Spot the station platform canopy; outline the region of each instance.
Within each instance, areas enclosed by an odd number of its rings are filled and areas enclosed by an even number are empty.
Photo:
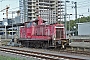
[[[13,27],[22,26],[24,26],[24,23],[15,23],[17,24],[13,24]],[[11,28],[12,27],[12,24],[10,24],[6,26],[6,28]],[[0,28],[5,28],[5,26],[6,25],[1,25]]]

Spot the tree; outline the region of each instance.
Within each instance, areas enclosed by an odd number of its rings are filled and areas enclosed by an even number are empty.
[[[76,23],[81,23],[90,22],[90,16],[86,16],[88,17],[82,17],[75,20],[70,20],[70,29],[73,30],[73,27],[76,26],[76,30],[78,28]],[[69,30],[69,21],[67,21],[67,30]]]

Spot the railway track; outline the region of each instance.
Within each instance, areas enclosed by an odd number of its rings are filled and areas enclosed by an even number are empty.
[[[69,50],[62,50],[58,49],[60,50],[53,50],[51,51],[63,52],[73,54],[80,54],[90,56],[90,52],[86,51],[81,51]]]
[[[63,56],[58,55],[54,54],[46,53],[39,52],[29,51],[17,49],[12,48],[0,47],[0,51],[8,52],[12,53],[19,54],[27,56],[32,56],[33,57],[40,58],[42,60],[42,59],[49,60],[59,60],[63,59],[66,60],[64,59],[69,60],[85,60],[87,59],[73,57]]]
[[[65,51],[61,51],[63,52],[67,52],[73,54],[77,54],[88,55],[90,56],[90,52],[86,51],[76,51],[72,50],[69,50]]]

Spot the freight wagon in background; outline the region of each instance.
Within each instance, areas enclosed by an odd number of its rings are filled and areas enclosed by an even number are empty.
[[[64,48],[67,44],[68,46],[68,39],[65,38],[65,29],[63,24],[56,24],[58,23],[47,25],[44,23],[47,22],[41,19],[43,18],[39,17],[36,17],[38,18],[34,21],[30,22],[26,22],[25,25],[26,26],[21,27],[20,30],[20,37],[19,42],[23,45],[21,46],[30,47],[41,48],[56,47],[63,47]]]

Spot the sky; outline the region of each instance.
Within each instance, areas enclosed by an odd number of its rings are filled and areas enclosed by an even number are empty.
[[[13,18],[10,16],[12,16],[11,12],[14,11],[20,10],[19,9],[19,0],[0,0],[0,11],[6,8],[6,4],[7,5],[11,8],[9,8],[9,13],[8,17],[11,18]],[[4,20],[2,19],[6,17],[6,14],[3,15],[3,13],[6,13],[5,10],[2,12],[0,12],[0,21]],[[15,14],[17,13],[13,14],[14,18],[17,14]],[[2,1],[2,2],[1,3],[1,1]]]
[[[72,20],[75,19],[75,8],[73,8],[71,7],[76,5],[74,4],[72,4],[72,1],[77,2],[77,18],[80,18],[84,16],[84,17],[89,16],[90,14],[90,0],[68,0],[71,2],[69,3],[67,3],[67,14],[72,14],[74,15],[70,16],[70,20],[71,18]],[[79,15],[83,15],[83,16],[79,16]],[[63,1],[64,1],[65,0],[63,0]]]
[[[74,14],[70,16],[70,19],[73,20],[75,19],[75,8],[73,8],[71,7],[75,5],[71,3],[73,2],[71,1],[77,2],[77,13],[78,15],[77,16],[78,18],[82,16],[78,16],[80,15],[84,14],[82,15],[85,16],[85,17],[90,15],[90,0],[67,0],[71,2],[67,3],[67,14]],[[1,1],[3,2],[0,2],[0,11],[5,8],[6,8],[6,5],[10,6],[9,12],[10,11],[15,11],[19,10],[19,0],[0,0]],[[2,12],[0,12],[0,20],[1,20],[7,16],[2,14],[6,12],[4,11]],[[11,18],[11,14],[9,14],[9,18]],[[17,14],[14,14],[14,18],[16,15]],[[63,0],[61,1],[66,1],[64,0]],[[88,12],[88,10],[89,10],[89,11]],[[67,15],[67,17],[68,17],[68,16]],[[68,21],[68,18],[67,19]]]

